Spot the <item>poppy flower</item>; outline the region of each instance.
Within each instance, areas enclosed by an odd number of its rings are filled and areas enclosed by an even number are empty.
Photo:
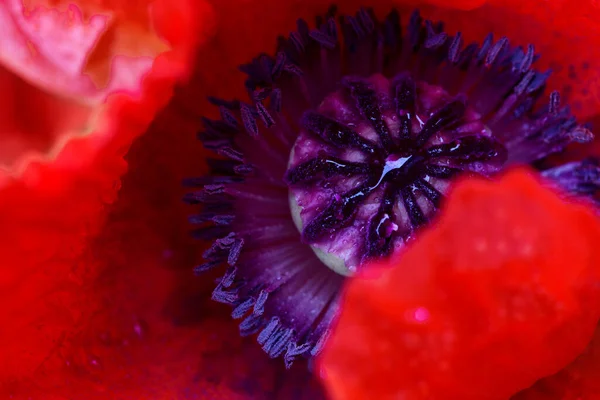
[[[327,268],[313,269],[318,259],[309,245],[303,245],[291,218],[284,221],[286,228],[267,247],[262,236],[242,236],[231,226],[269,227],[260,216],[276,221],[289,205],[287,195],[281,203],[281,189],[265,188],[270,174],[286,174],[298,209],[327,192],[314,187],[310,168],[300,168],[314,148],[331,166],[333,146],[358,146],[357,159],[342,158],[339,168],[352,172],[349,178],[413,165],[402,157],[389,158],[385,145],[370,146],[369,130],[332,136],[323,127],[323,119],[347,123],[334,113],[347,107],[362,124],[388,117],[371,113],[368,101],[356,111],[356,101],[373,95],[373,87],[386,94],[404,81],[405,93],[419,93],[415,108],[448,110],[423,122],[440,143],[414,143],[415,150],[444,153],[442,138],[464,120],[483,132],[456,144],[470,162],[470,171],[492,176],[507,159],[532,163],[562,186],[581,194],[594,194],[594,161],[583,163],[580,153],[570,159],[546,160],[569,142],[591,140],[586,123],[598,113],[596,27],[586,16],[593,15],[593,3],[554,2],[541,9],[538,1],[372,1],[373,14],[361,13],[357,19],[346,19],[336,40],[327,18],[321,18],[320,31],[310,22],[289,39],[297,18],[313,21],[316,16],[328,16],[321,2],[221,1],[186,2],[192,8],[177,8],[178,2],[157,2],[154,24],[116,3],[86,3],[90,13],[113,6],[113,17],[129,28],[154,27],[184,62],[157,68],[165,58],[158,57],[146,81],[147,96],[121,97],[109,114],[110,101],[99,106],[107,119],[96,120],[97,140],[70,138],[58,157],[28,163],[9,179],[2,199],[3,253],[7,254],[8,288],[20,288],[4,295],[6,317],[15,327],[5,332],[6,359],[19,360],[2,371],[7,393],[15,398],[280,398],[323,396],[316,382],[311,379],[301,359],[319,351],[320,339],[338,310],[335,306],[344,277]],[[443,87],[414,74],[418,67],[400,76],[375,76],[376,61],[367,66],[359,60],[341,88],[313,85],[308,91],[324,95],[310,100],[317,112],[309,115],[297,88],[279,87],[308,68],[298,61],[310,61],[309,76],[331,74],[340,74],[323,57],[341,42],[360,47],[374,24],[397,15],[404,25],[416,5],[422,12],[413,21],[414,40],[428,57],[418,61],[433,75],[447,64],[438,57],[458,55],[458,62],[473,61],[464,52],[471,41],[488,44],[485,60],[491,73],[481,68],[481,98],[516,94],[516,103],[505,104],[512,114],[519,108],[522,133],[542,133],[545,141],[507,148],[504,137],[486,133],[478,115],[496,119],[498,130],[508,136],[507,122],[492,104],[484,105],[460,96],[447,84],[460,84],[447,76]],[[330,263],[345,274],[362,265],[362,257],[385,255],[392,247],[386,237],[377,237],[372,252],[356,251],[359,237],[346,248],[318,229],[308,229],[303,236]],[[251,138],[256,129],[274,135],[285,122],[303,120],[306,131],[291,160],[282,134],[281,154]],[[421,198],[409,191],[404,196],[414,213],[386,224],[384,232],[410,230],[433,215],[421,208]],[[186,197],[203,209],[190,219],[204,228],[195,233],[202,239],[214,239],[213,245],[189,238],[186,216],[194,210],[180,201],[187,189],[180,186],[183,179],[204,188]],[[330,226],[309,206],[306,213],[296,212],[299,227]],[[85,58],[96,86],[109,76],[95,65],[96,57]],[[354,16],[362,3],[348,0],[339,4],[338,15]],[[232,203],[232,182],[243,188],[235,193],[257,194],[254,201]],[[222,154],[218,161],[205,162],[210,153],[194,140],[198,130],[205,146]],[[57,93],[71,93],[59,79],[40,79],[39,86],[57,84]],[[101,40],[95,48],[106,61],[113,57]],[[241,338],[229,314],[242,319],[242,331],[251,337]],[[319,160],[313,162],[317,172],[335,178],[335,170],[322,169]],[[167,105],[156,112],[167,100],[175,78],[181,78]],[[293,368],[286,372],[280,359],[268,360],[268,356],[282,357]],[[390,133],[392,146],[399,146],[397,128]],[[442,174],[458,167],[450,163],[437,171]],[[193,279],[190,270],[194,264],[202,275]],[[210,297],[232,305],[233,309],[209,301]],[[258,205],[256,198],[270,200],[273,206]],[[495,32],[497,40],[484,42],[489,31]],[[228,146],[233,136],[245,146]],[[286,282],[285,288],[275,293],[276,282]],[[235,159],[251,157],[253,167]],[[542,127],[534,132],[526,131],[531,123]],[[195,58],[186,58],[190,47],[195,47]],[[574,150],[589,154],[590,144]],[[429,196],[446,189],[435,185]],[[549,66],[556,72],[548,78],[544,72]],[[303,53],[290,47],[296,39]],[[279,99],[287,119],[278,114]],[[223,277],[222,264],[232,264]],[[415,165],[436,170],[427,162]],[[509,56],[511,69],[502,69]],[[277,272],[289,264],[287,275]],[[424,20],[445,21],[443,26]],[[127,152],[127,173],[122,157]],[[289,35],[278,43],[276,35]],[[511,45],[498,37],[509,36]],[[331,215],[345,215],[342,208]]]

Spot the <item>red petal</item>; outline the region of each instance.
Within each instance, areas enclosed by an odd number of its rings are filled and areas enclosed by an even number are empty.
[[[516,171],[508,174],[497,183],[475,180],[459,183],[449,198],[447,205],[436,225],[424,232],[412,247],[377,276],[366,276],[349,282],[340,318],[323,356],[323,374],[331,394],[335,399],[392,398],[423,399],[427,398],[504,399],[535,382],[539,378],[555,372],[574,359],[587,345],[600,315],[600,307],[594,306],[600,299],[600,255],[597,244],[600,239],[600,222],[592,211],[578,205],[564,203],[525,172]]]
[[[559,372],[549,377],[542,379],[530,388],[513,397],[511,400],[574,400],[587,399],[594,400],[600,398],[600,329],[597,328],[593,339],[584,352],[571,364]]]
[[[138,70],[130,68],[140,65],[135,59],[111,58],[115,85],[99,89],[94,94],[80,93],[77,81],[73,85],[74,94],[85,97],[86,104],[94,104],[95,95],[104,93],[94,108],[89,133],[75,137],[66,129],[55,129],[56,138],[52,141],[54,152],[45,157],[20,158],[19,169],[4,170],[0,179],[0,246],[2,261],[0,268],[0,319],[10,322],[11,329],[2,329],[0,335],[0,357],[3,361],[0,370],[1,382],[31,376],[68,336],[76,331],[87,309],[82,306],[88,298],[88,287],[99,273],[94,264],[80,258],[92,236],[99,231],[106,215],[106,206],[116,199],[120,178],[127,166],[123,158],[132,141],[146,129],[157,110],[165,104],[171,96],[174,83],[186,73],[194,43],[205,38],[199,31],[189,40],[176,32],[186,32],[185,20],[173,30],[160,17],[157,25],[165,30],[165,37],[174,40],[170,44],[174,49],[142,62],[149,67],[140,75]],[[69,109],[59,105],[66,93],[55,91],[62,88],[43,86],[54,81],[42,61],[37,65],[18,64],[31,71],[22,71],[31,83],[20,82],[14,96],[25,96],[20,87],[25,86],[28,91],[26,104],[21,107],[11,123],[19,127],[37,115],[72,113]],[[39,141],[47,138],[36,136],[44,130],[40,123],[28,131],[21,130],[28,140]],[[196,7],[196,3],[171,1],[174,6]],[[11,49],[16,51],[22,38],[14,37]],[[0,8],[4,13],[12,3],[3,2]],[[193,23],[199,23],[205,14],[199,13]],[[11,78],[12,85],[17,85],[17,78]],[[125,81],[123,71],[131,74]],[[118,87],[120,93],[112,93]]]
[[[159,80],[170,81],[189,72],[191,52],[206,35],[206,26],[194,33],[191,28],[199,21],[191,18],[195,11],[209,20],[210,11],[204,4],[183,0],[157,0],[150,3],[129,3],[125,11],[110,4],[97,5],[85,3],[82,9],[70,2],[60,10],[38,5],[24,5],[18,0],[2,0],[0,4],[0,18],[2,33],[0,37],[0,59],[2,63],[3,105],[0,117],[0,127],[6,142],[0,155],[0,185],[11,175],[20,175],[32,161],[60,159],[60,153],[71,138],[83,138],[98,142],[94,151],[112,139],[110,135],[113,129],[103,125],[112,118],[110,104],[121,101],[112,98],[117,92],[139,99],[146,94],[145,80]],[[151,101],[147,106],[155,108],[165,101],[171,84],[167,84],[161,100]],[[138,114],[144,124],[149,123],[153,112]],[[93,154],[87,157],[80,154],[79,159],[89,159]]]

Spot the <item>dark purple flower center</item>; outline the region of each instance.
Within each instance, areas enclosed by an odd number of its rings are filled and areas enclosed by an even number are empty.
[[[292,212],[301,231],[303,241],[311,245],[320,259],[338,273],[349,274],[370,259],[385,256],[414,237],[416,229],[428,222],[438,208],[451,179],[463,172],[488,176],[498,171],[506,161],[507,151],[501,143],[497,142],[477,111],[468,106],[465,96],[451,96],[442,88],[422,82],[416,83],[409,74],[403,73],[390,80],[379,74],[366,78],[344,78],[340,89],[326,97],[316,111],[307,111],[300,122],[301,129],[292,151],[286,179],[291,191],[290,200]]]
[[[442,31],[442,24],[422,20],[418,12],[412,13],[403,30],[396,10],[379,22],[370,11],[362,10],[354,16],[335,17],[333,8],[311,28],[302,20],[288,38],[279,38],[276,56],[261,55],[242,67],[249,96],[248,101],[211,99],[220,113],[219,119],[204,119],[205,130],[198,135],[206,147],[218,155],[209,161],[210,174],[187,182],[199,189],[187,195],[188,202],[199,205],[200,211],[189,219],[199,227],[193,233],[199,238],[212,241],[196,271],[200,273],[224,265],[226,270],[213,293],[213,300],[232,305],[232,317],[240,320],[241,335],[258,334],[258,342],[271,357],[283,356],[288,367],[297,356],[311,357],[319,352],[337,310],[343,277],[371,260],[387,256],[415,237],[415,232],[433,218],[453,178],[467,173],[489,177],[508,165],[529,164],[538,167],[542,175],[575,195],[596,196],[600,187],[600,168],[595,160],[575,162],[548,169],[539,168],[546,156],[562,151],[569,143],[592,141],[591,131],[577,123],[567,107],[561,107],[558,93],[543,94],[548,73],[531,69],[537,57],[533,48],[511,47],[506,37],[494,42],[491,34],[480,44],[464,45],[460,32],[453,36]]]

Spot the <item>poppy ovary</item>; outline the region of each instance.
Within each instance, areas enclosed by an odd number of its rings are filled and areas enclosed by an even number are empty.
[[[290,205],[296,226],[301,230],[303,241],[310,244],[321,261],[335,271],[349,276],[369,260],[387,256],[414,238],[418,229],[426,224],[438,209],[451,180],[460,174],[489,176],[501,169],[507,158],[507,149],[496,140],[478,113],[468,105],[466,95],[451,96],[443,88],[414,80],[410,74],[401,73],[390,80],[379,73],[367,78],[345,77],[341,83],[341,88],[326,97],[316,111],[306,111],[300,122],[301,130],[292,150],[289,167],[285,177],[290,189]]]

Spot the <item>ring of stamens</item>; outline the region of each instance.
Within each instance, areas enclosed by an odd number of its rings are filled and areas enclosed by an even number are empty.
[[[400,14],[395,10],[379,21],[371,10],[360,10],[356,15],[336,17],[334,7],[323,17],[317,17],[315,29],[300,19],[296,31],[279,40],[276,56],[262,54],[240,68],[247,76],[248,101],[209,99],[221,111],[218,119],[203,118],[204,130],[198,135],[204,146],[219,156],[208,160],[210,173],[186,182],[197,189],[185,198],[201,210],[189,220],[198,226],[193,235],[212,242],[196,272],[201,273],[225,265],[225,273],[217,282],[212,299],[232,306],[232,318],[241,320],[240,335],[257,334],[258,343],[270,357],[282,356],[289,367],[297,356],[313,357],[320,351],[338,311],[343,276],[325,267],[310,247],[330,256],[342,255],[342,270],[348,272],[363,260],[385,255],[414,236],[415,229],[430,220],[448,181],[458,173],[492,174],[507,156],[503,165],[534,164],[542,169],[541,174],[573,195],[597,196],[600,190],[600,164],[596,161],[577,161],[545,170],[539,162],[574,142],[588,143],[594,136],[574,119],[568,107],[561,106],[559,93],[543,96],[548,73],[531,68],[537,57],[533,47],[511,47],[506,37],[495,41],[491,34],[480,44],[464,45],[462,35],[444,33],[442,24],[424,20],[415,11],[402,27]],[[362,226],[364,232],[351,238],[354,245],[345,247],[341,233],[355,224]],[[290,208],[290,195],[298,203],[296,226]],[[351,191],[361,187],[370,193],[363,195]],[[329,246],[332,242],[342,244],[338,250]],[[312,203],[320,195],[327,198]],[[350,106],[349,114],[340,113]]]

